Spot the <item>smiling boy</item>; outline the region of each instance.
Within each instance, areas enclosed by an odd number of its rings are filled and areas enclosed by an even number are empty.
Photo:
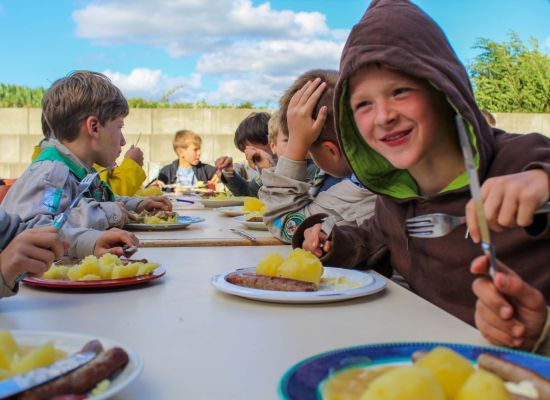
[[[40,154],[9,191],[2,204],[8,213],[17,214],[28,227],[51,224],[54,217],[65,210],[77,195],[79,182],[88,174],[94,171],[92,164],[112,166],[126,141],[122,133],[125,118],[129,111],[127,101],[117,87],[104,75],[88,71],[76,71],[54,82],[43,97],[43,114],[51,135]],[[137,211],[157,209],[171,209],[171,203],[163,198],[152,198],[146,199],[115,196],[108,185],[97,177],[78,205],[70,212],[68,221],[62,231],[62,238],[70,242],[69,254],[77,257],[92,254],[97,240],[105,229],[125,225],[128,210]]]
[[[375,216],[359,227],[335,227],[329,238],[321,232],[319,222],[323,215],[312,216],[303,222],[293,238],[293,245],[300,246],[322,257],[327,264],[358,268],[392,268],[401,274],[415,293],[478,328],[492,343],[531,350],[536,349],[547,336],[547,305],[550,298],[550,274],[545,272],[550,242],[550,223],[547,215],[534,215],[534,211],[549,199],[550,140],[539,134],[515,135],[490,127],[478,107],[466,72],[440,28],[421,10],[406,0],[373,0],[362,20],[353,28],[342,54],[340,76],[335,92],[335,118],[339,142],[350,165],[360,182],[378,195]],[[459,114],[465,119],[476,152],[475,156],[484,204],[498,258],[514,270],[514,275],[497,276],[493,284],[486,278],[478,278],[472,290],[475,277],[470,274],[468,266],[473,259],[472,272],[479,273],[486,269],[478,258],[480,237],[454,121],[454,114]],[[465,238],[465,227],[453,231],[447,236],[429,239],[408,237],[405,222],[407,218],[435,212],[462,215],[466,214],[472,240]],[[528,290],[499,292],[499,282],[507,280]],[[530,307],[524,307],[525,292],[538,294],[529,296]],[[505,312],[487,313],[486,308],[494,309],[499,304]],[[501,328],[503,335],[493,335],[496,326]]]

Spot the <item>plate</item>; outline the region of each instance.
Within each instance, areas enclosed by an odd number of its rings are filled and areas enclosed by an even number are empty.
[[[46,279],[41,277],[32,276],[28,276],[23,279],[22,282],[30,286],[60,289],[74,290],[87,289],[102,289],[121,286],[128,286],[144,284],[162,277],[166,272],[165,267],[159,266],[149,274],[140,276],[120,279],[98,280],[81,281],[61,280]]]
[[[300,362],[289,369],[284,375],[279,383],[279,395],[281,399],[290,400],[316,400],[320,398],[320,389],[323,381],[337,371],[355,366],[364,367],[397,364],[411,364],[411,355],[418,350],[430,350],[434,347],[439,346],[449,347],[474,363],[480,353],[488,353],[513,362],[530,369],[550,379],[550,358],[503,348],[450,343],[416,342],[406,342],[404,343],[393,343],[371,344],[341,349],[319,354]]]
[[[138,231],[159,231],[172,230],[183,229],[187,227],[192,224],[203,222],[206,220],[204,218],[187,216],[178,216],[178,223],[160,224],[131,223],[125,225],[123,229]]]
[[[74,333],[43,331],[26,331],[12,330],[11,332],[18,344],[38,346],[50,341],[54,342],[55,347],[65,351],[70,354],[78,352],[88,341],[96,339],[100,341],[105,349],[117,346],[122,348],[129,354],[129,362],[119,374],[112,380],[109,388],[104,392],[95,396],[85,397],[89,400],[99,400],[108,399],[120,391],[138,377],[143,368],[143,362],[141,356],[127,345],[110,339],[91,335]]]
[[[215,210],[222,214],[223,214],[230,217],[240,216],[244,215],[247,211],[244,211],[242,206],[232,206],[230,207],[220,207]]]
[[[263,230],[267,231],[268,229],[265,223],[264,222],[260,222],[248,221],[243,217],[245,216],[238,216],[233,218],[234,221],[238,222],[248,229],[257,230]]]
[[[218,200],[214,199],[201,199],[200,201],[203,205],[205,207],[210,208],[225,207],[236,206],[240,206],[244,205],[244,201],[240,198],[231,198],[229,199],[222,199]]]
[[[315,292],[292,292],[265,290],[258,289],[240,286],[228,282],[225,278],[227,275],[235,271],[230,271],[213,277],[211,282],[214,287],[223,292],[251,299],[269,302],[284,303],[318,303],[333,302],[356,298],[376,293],[384,289],[386,285],[385,280],[382,276],[373,271],[365,272],[361,271],[331,267],[324,267],[323,278],[333,278],[343,276],[349,280],[361,283],[360,287],[339,290],[335,290],[334,287],[322,284],[319,290]],[[236,271],[248,272],[254,272],[256,268],[243,268]]]

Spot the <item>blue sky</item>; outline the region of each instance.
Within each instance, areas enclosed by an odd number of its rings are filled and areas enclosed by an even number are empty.
[[[103,72],[110,76],[128,97],[140,97],[157,100],[170,89],[177,88],[170,101],[198,101],[236,103],[251,101],[257,104],[274,105],[280,94],[298,74],[312,68],[337,68],[340,52],[351,27],[360,19],[370,1],[366,0],[274,0],[269,2],[250,0],[0,0],[0,82],[46,88],[56,79],[75,69],[87,69]],[[508,40],[508,33],[514,29],[526,43],[531,36],[538,39],[541,49],[550,55],[550,0],[415,0],[418,4],[442,26],[462,61],[469,64],[478,52],[472,48],[477,38],[481,37],[500,42]]]

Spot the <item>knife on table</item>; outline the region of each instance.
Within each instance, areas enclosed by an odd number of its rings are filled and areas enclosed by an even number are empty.
[[[5,399],[29,389],[41,385],[68,373],[80,367],[93,360],[98,355],[94,352],[89,351],[74,354],[67,358],[56,362],[46,367],[38,368],[23,374],[13,376],[4,380],[0,381],[0,399]]]
[[[491,277],[495,274],[497,267],[495,250],[490,238],[489,229],[483,206],[481,195],[480,185],[476,167],[474,161],[473,150],[468,135],[464,121],[460,115],[456,115],[455,118],[462,151],[465,163],[466,171],[468,176],[470,192],[476,208],[477,219],[481,235],[481,247],[484,254],[488,256],[490,261],[489,274]]]

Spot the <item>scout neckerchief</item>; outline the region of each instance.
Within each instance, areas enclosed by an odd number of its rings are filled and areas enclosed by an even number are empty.
[[[54,147],[45,147],[40,153],[33,163],[40,161],[56,161],[65,164],[73,175],[77,178],[79,182],[88,174],[85,168],[79,166],[64,155],[59,150]],[[99,202],[108,201],[115,201],[115,197],[109,185],[97,177],[92,184],[89,190],[84,197],[91,198]],[[90,172],[96,172],[93,167]]]

